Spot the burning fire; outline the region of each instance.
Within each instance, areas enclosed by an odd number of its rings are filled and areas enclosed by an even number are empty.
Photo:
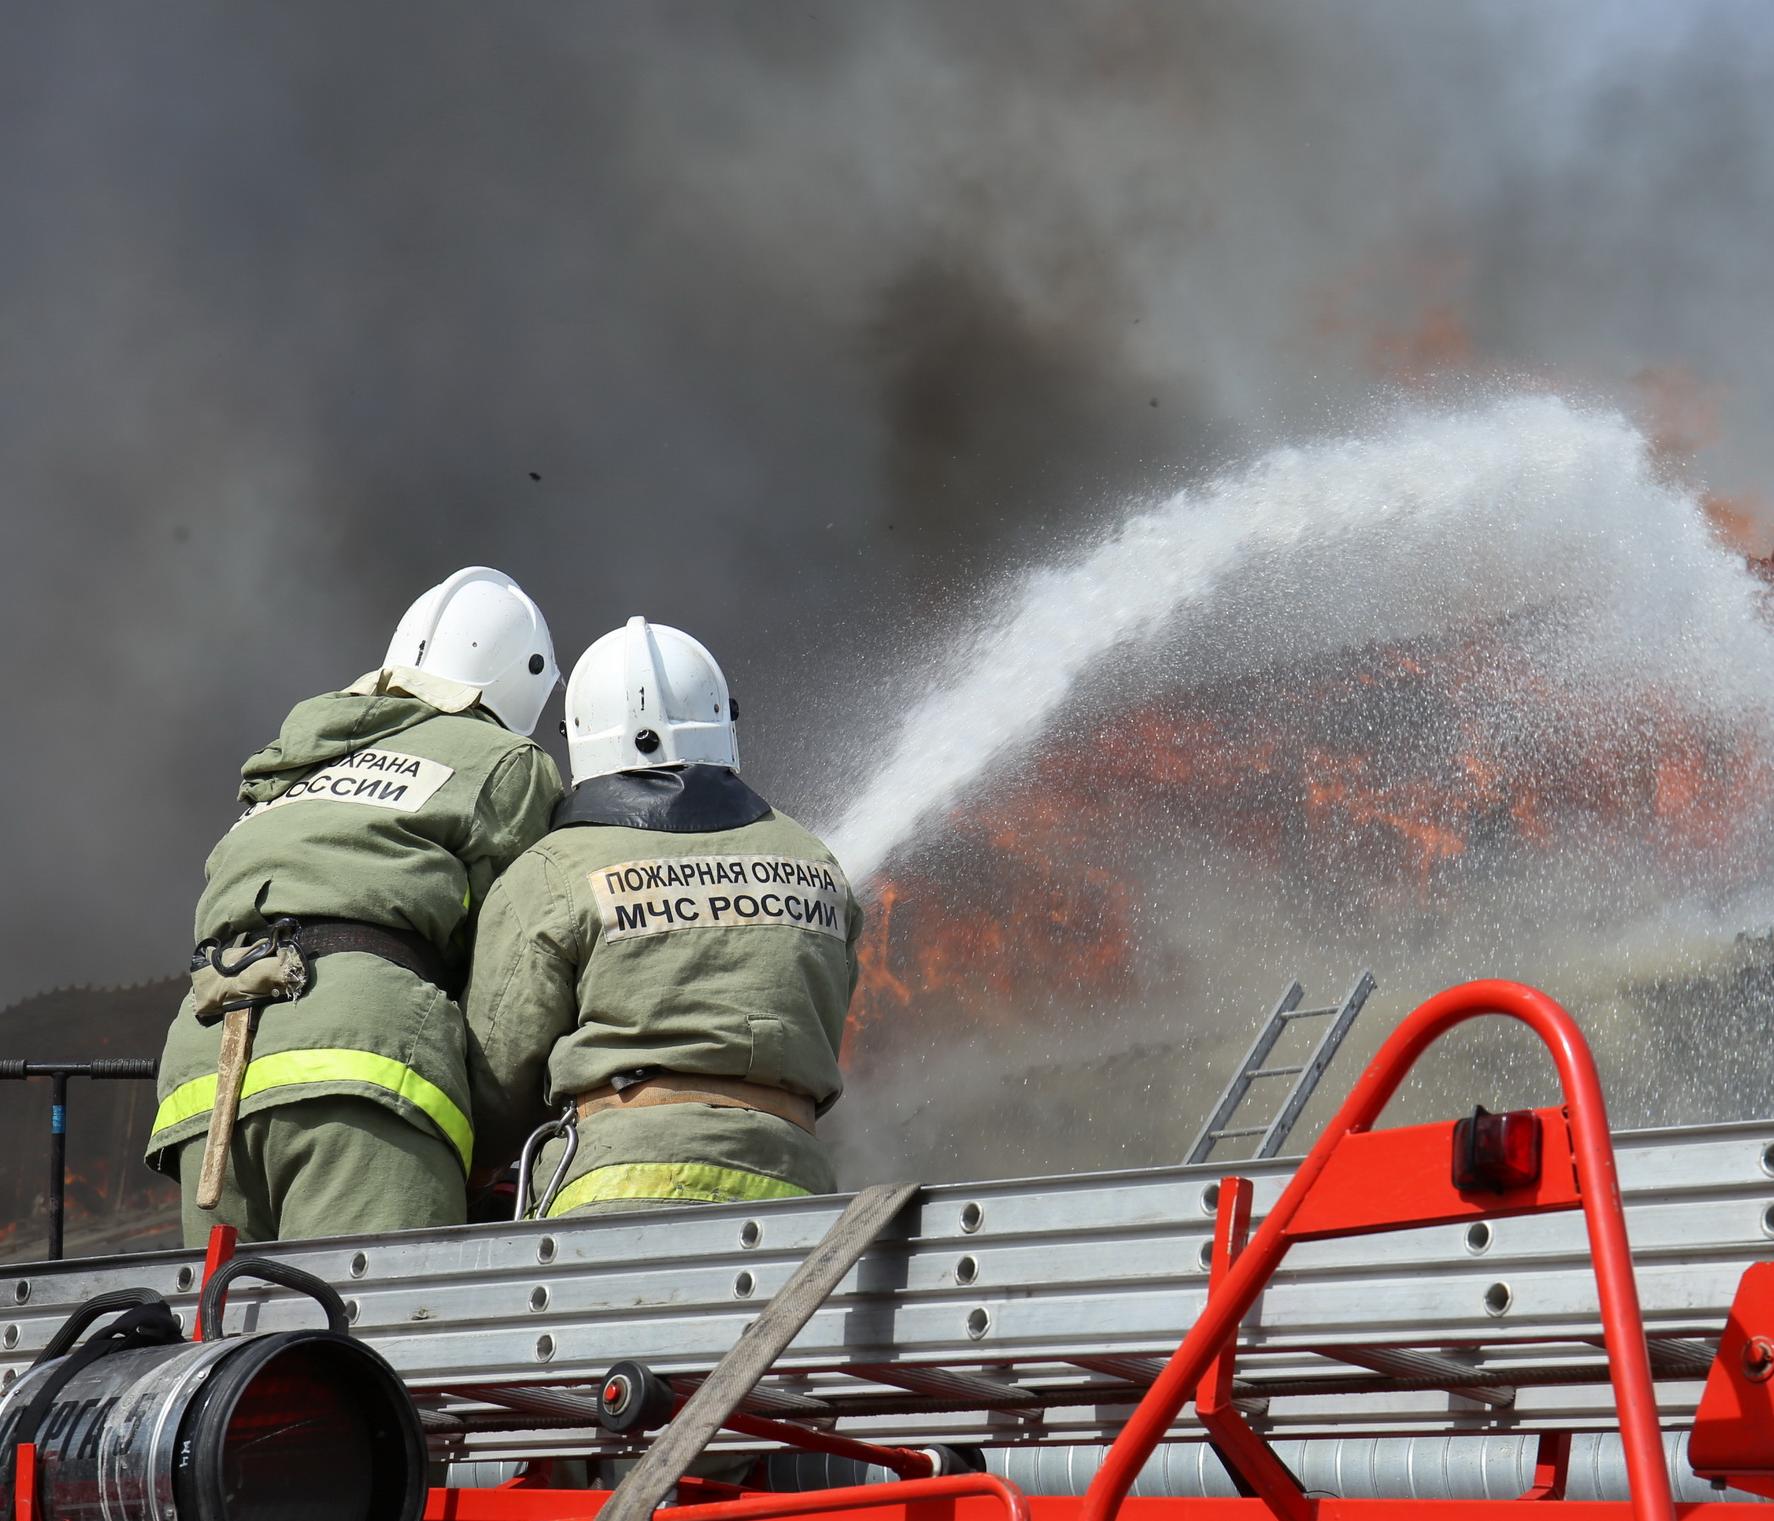
[[[1758,844],[1774,836],[1774,755],[1762,730],[1704,723],[1678,692],[1639,694],[1628,711],[1553,688],[1507,623],[1445,638],[1368,649],[1318,667],[1178,694],[1125,712],[1041,751],[989,804],[954,813],[938,871],[915,863],[877,885],[845,1059],[854,1066],[896,1038],[907,1021],[966,1019],[985,1029],[1021,1017],[1032,996],[1057,991],[1099,1006],[1131,986],[1144,857],[1154,840],[1197,841],[1253,872],[1296,876],[1322,901],[1356,897],[1381,910],[1457,913],[1462,882],[1502,861],[1528,871],[1577,835],[1609,844],[1638,867],[1728,886],[1762,868]],[[1320,293],[1314,337],[1356,344],[1369,369],[1400,386],[1428,385],[1441,375],[1483,372],[1461,304],[1468,269],[1452,256],[1415,260],[1377,296],[1370,269]],[[1671,364],[1631,377],[1650,453],[1662,475],[1691,484],[1697,456],[1717,439],[1726,392]],[[1774,616],[1774,509],[1757,497],[1700,493],[1698,503],[1715,537],[1770,586],[1763,608]]]
[[[1456,638],[1366,650],[1278,687],[1273,676],[1176,694],[1099,723],[1090,734],[1046,748],[990,804],[953,814],[939,872],[914,866],[876,886],[846,1061],[855,1066],[908,1020],[965,1018],[982,1029],[1009,1022],[1030,995],[1059,990],[1087,1003],[1111,1000],[1130,986],[1141,888],[1138,856],[1155,839],[1198,839],[1256,872],[1288,874],[1379,907],[1443,913],[1457,904],[1461,874],[1475,858],[1533,863],[1577,831],[1624,846],[1678,880],[1686,869],[1754,871],[1762,825],[1774,823],[1774,759],[1759,731],[1722,732],[1699,721],[1673,692],[1637,702],[1629,713],[1601,704],[1584,711],[1544,680],[1509,626],[1494,626]]]

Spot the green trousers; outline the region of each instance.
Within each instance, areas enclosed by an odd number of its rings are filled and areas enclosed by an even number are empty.
[[[214,1224],[234,1225],[243,1242],[295,1239],[462,1224],[466,1215],[465,1180],[457,1154],[447,1142],[369,1099],[342,1097],[307,1099],[241,1116],[236,1125],[221,1200],[213,1212],[198,1208],[196,1198],[204,1148],[202,1137],[184,1144],[179,1153],[183,1232],[187,1246],[202,1246]]]

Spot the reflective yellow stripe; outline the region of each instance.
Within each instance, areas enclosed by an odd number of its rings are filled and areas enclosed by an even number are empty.
[[[563,1187],[546,1213],[552,1217],[593,1202],[627,1199],[672,1200],[720,1203],[808,1196],[808,1190],[767,1176],[706,1164],[637,1163],[596,1168]]]
[[[273,1089],[311,1083],[347,1081],[363,1083],[384,1089],[415,1105],[438,1125],[468,1167],[473,1150],[473,1132],[469,1119],[445,1092],[405,1065],[389,1057],[346,1047],[282,1051],[253,1060],[248,1066],[242,1093],[243,1100]],[[154,1135],[213,1108],[218,1077],[212,1074],[188,1081],[172,1091],[160,1105],[153,1123]]]

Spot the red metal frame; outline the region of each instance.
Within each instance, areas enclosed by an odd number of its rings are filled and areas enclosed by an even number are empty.
[[[1440,1521],[1546,1521],[1548,1504],[1558,1505],[1567,1521],[1632,1521],[1631,1501],[1577,1502],[1548,1497],[1505,1500],[1435,1501],[1310,1498],[1313,1521],[1416,1521],[1429,1511]],[[773,1502],[793,1501],[798,1515],[816,1515],[832,1521],[1003,1521],[1003,1504],[985,1494],[906,1496],[901,1485],[866,1486],[868,1508],[845,1499],[857,1490],[827,1490],[798,1495],[749,1496]],[[511,1489],[432,1490],[424,1521],[594,1521],[611,1494],[606,1490]],[[1129,1498],[1119,1513],[1123,1521],[1263,1521],[1272,1514],[1263,1500],[1251,1498]],[[1767,1507],[1748,1501],[1709,1501],[1675,1506],[1677,1521],[1767,1521]],[[1023,1496],[1030,1521],[1077,1521],[1081,1500],[1075,1497]],[[710,1515],[710,1506],[698,1504],[660,1510],[660,1521],[691,1521]],[[791,1515],[778,1505],[769,1515]],[[726,1521],[747,1521],[729,1514]]]
[[[760,1495],[709,1504],[671,1507],[659,1513],[676,1521],[764,1521],[768,1518],[901,1508],[938,1501],[985,1499],[1003,1507],[1009,1521],[1031,1521],[1030,1502],[1020,1489],[993,1475],[970,1473],[802,1493]]]
[[[1311,1503],[1295,1476],[1232,1405],[1232,1387],[1236,1360],[1235,1349],[1230,1343],[1216,1354],[1196,1392],[1196,1413],[1215,1450],[1242,1493],[1262,1499],[1280,1521],[1310,1521]],[[1210,1295],[1223,1284],[1236,1258],[1246,1249],[1254,1188],[1248,1179],[1232,1176],[1221,1181],[1209,1278]]]
[[[912,1449],[882,1446],[737,1411],[721,1423],[724,1428],[741,1434],[778,1442],[803,1450],[815,1451],[883,1466],[907,1480],[926,1478],[935,1473],[930,1454]]]
[[[1539,1436],[1534,1477],[1530,1487],[1520,1498],[1526,1501],[1563,1500],[1568,1481],[1572,1442],[1570,1432],[1544,1432]]]
[[[14,1479],[13,1513],[14,1521],[36,1521],[37,1513],[36,1499],[37,1451],[34,1442],[22,1442],[17,1449]]]
[[[199,1293],[218,1269],[234,1257],[238,1239],[238,1230],[235,1226],[218,1224],[212,1227],[207,1241],[205,1258],[199,1286]],[[205,1339],[200,1313],[194,1312],[191,1337],[193,1341],[201,1341]],[[226,1298],[224,1293],[218,1304],[218,1314],[225,1312]],[[217,1335],[223,1334],[218,1326]]]
[[[1452,1127],[1412,1127],[1416,1132],[1367,1133],[1410,1069],[1433,1040],[1467,1020],[1499,1014],[1525,1023],[1549,1049],[1565,1095],[1575,1190],[1580,1192],[1597,1279],[1602,1322],[1619,1416],[1635,1521],[1673,1521],[1674,1512],[1600,1080],[1589,1051],[1572,1018],[1544,993],[1511,981],[1486,980],[1453,987],[1426,1002],[1405,1019],[1374,1058],[1253,1239],[1209,1296],[1202,1313],[1107,1455],[1085,1498],[1079,1521],[1112,1521],[1142,1467],[1221,1353],[1232,1354],[1240,1322],[1295,1241],[1485,1215],[1572,1207],[1556,1158],[1565,1150],[1547,1134],[1542,1183],[1479,1203],[1454,1192],[1447,1170],[1451,1151],[1444,1148],[1436,1165],[1425,1134]],[[1415,1150],[1425,1159],[1414,1169],[1399,1169]]]
[[[669,1521],[753,1521],[814,1514],[830,1521],[987,1521],[1112,1521],[1414,1521],[1429,1511],[1446,1521],[1512,1521],[1560,1504],[1585,1521],[1746,1521],[1770,1513],[1742,1500],[1673,1505],[1601,1087],[1588,1049],[1569,1014],[1538,991],[1510,981],[1482,981],[1451,988],[1416,1009],[1388,1039],[1248,1245],[1252,1185],[1234,1176],[1221,1182],[1207,1304],[1111,1449],[1084,1498],[1027,1496],[993,1475],[962,1475],[796,1494],[756,1494],[668,1508]],[[1571,1502],[1565,1497],[1571,1443],[1568,1432],[1541,1436],[1532,1486],[1518,1499],[1451,1501],[1341,1499],[1309,1495],[1232,1403],[1238,1326],[1294,1242],[1439,1223],[1579,1208],[1585,1215],[1632,1496],[1627,1501]],[[1452,1123],[1373,1132],[1370,1128],[1426,1047],[1455,1025],[1484,1016],[1507,1016],[1528,1025],[1548,1048],[1562,1084],[1564,1108],[1536,1111],[1542,1134],[1542,1175],[1531,1184],[1481,1196],[1462,1194],[1451,1184]],[[1135,1477],[1191,1397],[1198,1417],[1244,1497],[1212,1499],[1127,1498]],[[432,1491],[425,1521],[594,1521],[609,1492],[505,1489]],[[1737,1418],[1719,1459],[1737,1472],[1774,1448],[1774,1396],[1744,1424],[1745,1396],[1732,1387],[1718,1395],[1721,1412]],[[1753,1302],[1742,1294],[1726,1341],[1743,1361],[1743,1341],[1764,1331],[1774,1363],[1774,1264],[1767,1265]],[[824,1450],[845,1439],[753,1417],[736,1417],[732,1428]],[[1702,1450],[1703,1405],[1693,1447]],[[695,1493],[686,1479],[679,1498]]]
[[[676,1521],[766,1521],[770,1518],[818,1515],[834,1518],[867,1513],[869,1521],[896,1521],[878,1512],[899,1512],[898,1521],[927,1521],[939,1514],[947,1521],[1032,1521],[1030,1500],[1020,1489],[993,1475],[971,1473],[799,1493],[753,1493],[734,1498],[662,1508],[656,1515]],[[593,1521],[610,1496],[610,1491],[498,1489],[431,1490],[424,1521]],[[681,1495],[695,1491],[698,1481],[686,1478],[679,1485]]]
[[[491,1488],[429,1490],[423,1521],[574,1521],[593,1518],[610,1496],[611,1490],[573,1489],[555,1489],[549,1460],[542,1460],[514,1479]],[[714,1503],[754,1493],[734,1485],[688,1475],[678,1482],[678,1497],[682,1504]]]
[[[1774,1497],[1774,1263],[1762,1262],[1748,1268],[1740,1282],[1696,1416],[1690,1444],[1690,1459],[1697,1474],[1764,1496]]]

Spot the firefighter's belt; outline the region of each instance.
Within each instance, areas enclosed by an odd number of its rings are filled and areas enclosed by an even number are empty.
[[[457,989],[443,958],[422,936],[352,920],[279,918],[266,933],[247,932],[234,938],[225,948],[213,939],[200,944],[193,955],[191,972],[197,1020],[211,1025],[228,1011],[299,999],[309,980],[309,963],[318,958],[345,952],[369,953],[397,965],[455,997]]]
[[[661,1072],[624,1086],[619,1092],[610,1084],[577,1096],[574,1107],[582,1120],[605,1110],[630,1110],[667,1104],[700,1103],[718,1107],[745,1109],[772,1115],[814,1134],[815,1110],[813,1100],[769,1086],[721,1077]]]
[[[302,949],[311,959],[344,952],[368,953],[397,965],[439,988],[453,998],[459,990],[458,979],[453,976],[443,957],[430,941],[418,934],[347,919],[309,918],[302,920],[298,938]]]

